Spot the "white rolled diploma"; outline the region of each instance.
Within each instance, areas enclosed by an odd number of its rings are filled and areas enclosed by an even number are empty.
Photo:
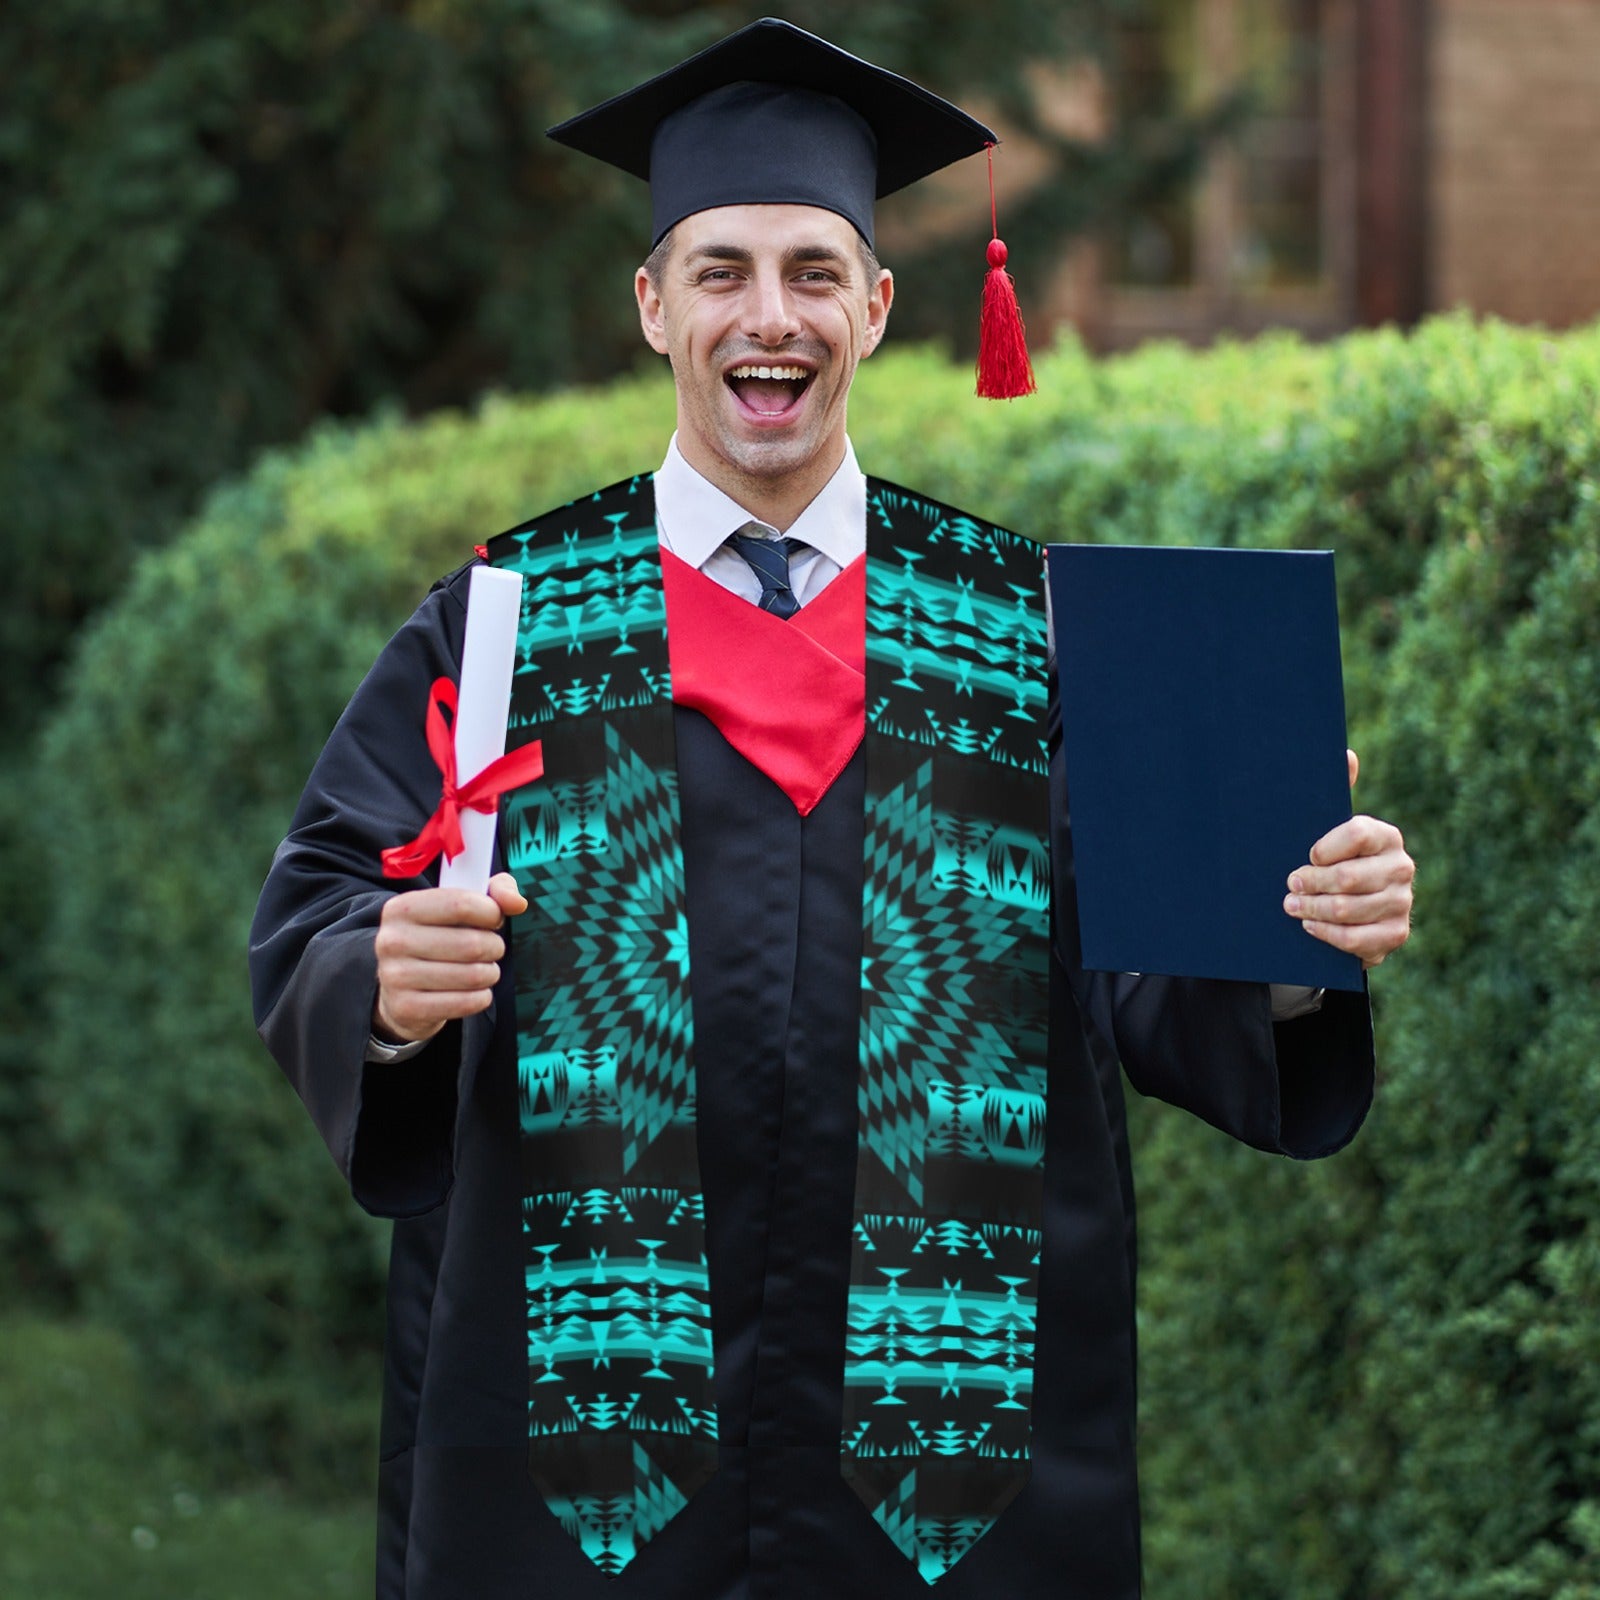
[[[480,564],[471,571],[464,645],[454,735],[458,785],[462,786],[504,753],[519,626],[523,575]],[[459,816],[465,848],[452,860],[441,858],[440,886],[487,892],[499,813],[463,808]]]

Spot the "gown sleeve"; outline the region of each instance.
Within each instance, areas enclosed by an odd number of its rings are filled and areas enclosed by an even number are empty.
[[[424,741],[428,688],[438,675],[457,679],[465,616],[465,568],[441,582],[386,647],[338,721],[312,772],[262,891],[250,936],[250,966],[257,1030],[300,1096],[358,1203],[377,1216],[423,1215],[446,1199],[453,1177],[454,1127],[461,1065],[482,1050],[492,1028],[487,1014],[448,1026],[419,1053],[402,1062],[369,1063],[365,1058],[377,985],[375,935],[383,903],[395,892],[426,885],[383,878],[380,851],[413,838],[437,804],[441,779]]]
[[[1057,713],[1052,694],[1050,725],[1050,821],[1054,880],[1054,939],[1083,1017],[1118,1058],[1136,1090],[1188,1110],[1215,1127],[1258,1149],[1306,1159],[1333,1153],[1352,1139],[1371,1105],[1375,1073],[1372,1029],[1368,994],[1327,990],[1316,1013],[1274,1024],[1268,984],[1086,971],[1081,964],[1068,800]]]

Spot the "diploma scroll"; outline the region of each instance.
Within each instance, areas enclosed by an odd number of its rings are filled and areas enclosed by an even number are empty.
[[[504,753],[513,678],[523,582],[522,574],[480,565],[471,571],[464,646],[454,738],[458,778],[463,785]],[[439,885],[485,892],[490,877],[498,815],[464,808],[459,817],[465,847],[453,860],[441,859]]]

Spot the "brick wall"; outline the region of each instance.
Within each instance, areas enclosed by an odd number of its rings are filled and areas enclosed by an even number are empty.
[[[1440,308],[1462,305],[1509,318],[1561,326],[1600,317],[1600,0],[1433,0],[1430,75],[1430,302]]]

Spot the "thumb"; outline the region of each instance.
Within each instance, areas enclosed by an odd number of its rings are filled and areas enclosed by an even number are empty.
[[[518,915],[527,909],[528,902],[510,872],[501,872],[492,877],[486,890],[505,915],[512,916]]]
[[[1349,786],[1353,790],[1357,783],[1360,767],[1359,757],[1355,751],[1347,748],[1347,762],[1349,778]]]

